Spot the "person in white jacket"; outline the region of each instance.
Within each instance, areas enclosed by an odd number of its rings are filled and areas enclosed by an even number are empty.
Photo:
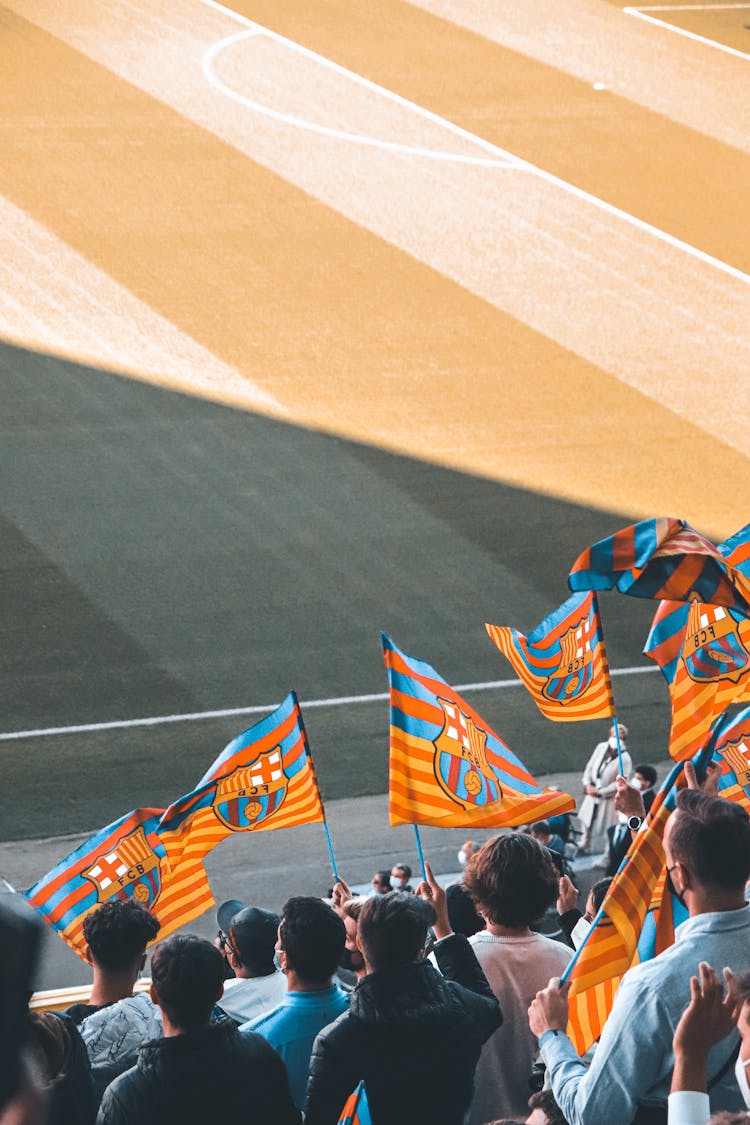
[[[583,831],[578,847],[579,853],[603,853],[607,847],[607,829],[617,823],[617,814],[613,804],[616,791],[616,779],[621,772],[618,758],[615,728],[611,726],[608,741],[597,744],[585,768],[582,779],[584,795],[578,815]],[[618,724],[622,753],[622,775],[628,779],[632,771],[632,761],[626,747],[628,733],[625,724]]]

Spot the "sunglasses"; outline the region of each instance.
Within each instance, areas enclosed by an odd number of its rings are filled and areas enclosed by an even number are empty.
[[[222,951],[227,948],[236,958],[238,955],[237,951],[230,939],[220,928],[217,933],[218,938]]]

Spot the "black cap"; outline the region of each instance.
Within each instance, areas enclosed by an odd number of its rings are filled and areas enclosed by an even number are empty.
[[[273,957],[280,920],[276,914],[257,907],[247,907],[237,900],[230,900],[218,908],[217,917],[220,928],[230,939],[243,965],[261,973],[269,972],[273,967]]]

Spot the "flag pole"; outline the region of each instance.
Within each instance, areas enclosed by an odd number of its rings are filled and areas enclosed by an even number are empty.
[[[327,821],[324,805],[310,746],[305,724],[296,691],[292,690],[292,694],[299,718],[299,724],[304,738],[305,750],[315,782],[318,797],[323,815],[323,825],[331,863],[333,877],[335,882],[340,881],[331,837]]]
[[[418,826],[414,823],[413,827],[415,835],[416,845],[421,868],[422,878],[423,882],[427,882],[427,875],[423,850]]]
[[[619,731],[619,725],[616,710],[613,717],[613,724],[616,738],[618,761],[618,765],[619,775],[624,777],[624,773],[622,749]]]
[[[599,600],[594,591],[593,598],[594,609],[600,634],[602,659],[613,708],[613,723],[616,739],[618,762],[618,771],[620,776],[624,776],[623,756],[619,730],[619,721],[618,721],[611,676],[604,636],[603,621],[599,605]]]

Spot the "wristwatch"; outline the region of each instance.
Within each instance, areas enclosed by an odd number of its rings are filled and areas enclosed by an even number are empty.
[[[640,828],[643,822],[643,818],[636,815],[633,815],[628,818],[627,823],[628,828],[633,832],[637,832]]]

